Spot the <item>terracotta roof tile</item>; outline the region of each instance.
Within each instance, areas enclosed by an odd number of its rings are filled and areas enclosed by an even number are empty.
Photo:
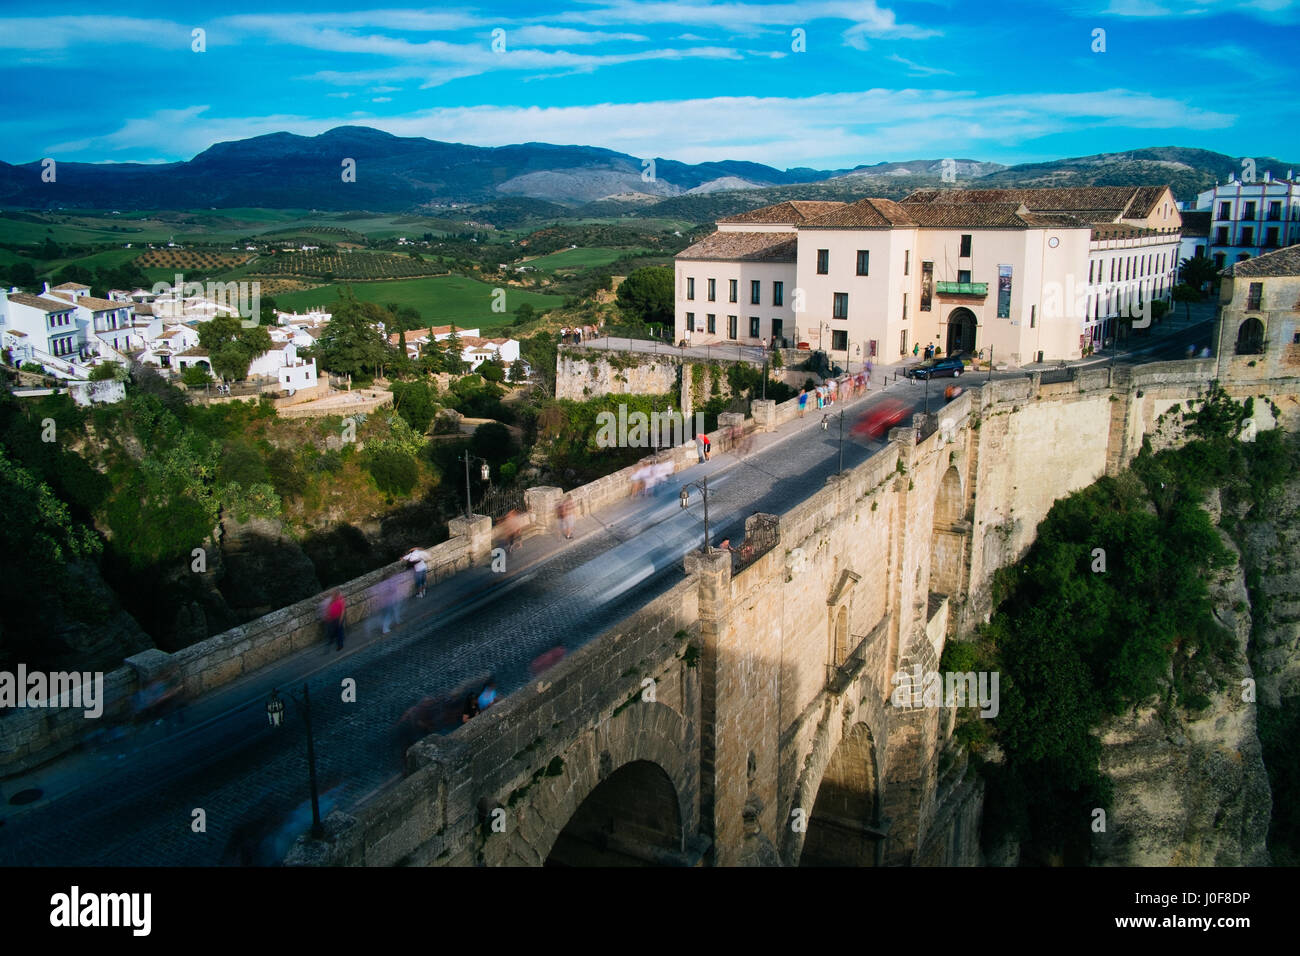
[[[891,200],[878,198],[866,198],[830,211],[800,225],[809,228],[891,228],[898,225],[907,226],[917,224],[907,210],[898,203]]]
[[[1237,277],[1261,277],[1300,276],[1300,243],[1282,249],[1263,254],[1253,258],[1230,264],[1224,271],[1225,275]]]
[[[765,232],[716,232],[677,254],[676,259],[688,260],[796,262],[797,238],[794,232],[769,233]]]
[[[24,293],[10,293],[7,300],[23,305],[40,309],[46,312],[62,312],[71,310],[73,306],[70,302]]]
[[[716,220],[720,223],[755,224],[799,224],[846,204],[838,201],[802,201],[796,200],[779,203]]]

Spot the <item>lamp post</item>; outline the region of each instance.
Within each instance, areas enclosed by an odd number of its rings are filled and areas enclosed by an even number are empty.
[[[701,548],[701,553],[708,554],[712,552],[709,542],[708,493],[707,484],[707,477],[703,477],[697,482],[688,482],[681,487],[679,498],[680,505],[683,510],[687,509],[689,502],[689,489],[694,487],[700,490],[704,507],[704,542]]]
[[[316,764],[308,685],[304,683],[302,693],[301,711],[303,715],[307,733],[307,754],[308,758],[313,821],[310,833],[314,839],[321,839],[325,832],[320,816]],[[274,688],[266,707],[269,723],[274,728],[280,728],[283,724],[285,704]],[[289,692],[289,696],[298,705],[297,697]]]
[[[469,470],[471,459],[481,462],[480,474],[483,481],[486,482],[490,480],[490,467],[487,461],[470,453],[467,449],[458,461],[463,459],[465,464],[466,480],[466,519],[472,518],[472,510],[470,480]]]

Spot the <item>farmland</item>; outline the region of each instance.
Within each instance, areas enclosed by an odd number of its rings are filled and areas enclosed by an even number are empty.
[[[247,261],[252,257],[249,253],[218,252],[202,250],[176,249],[152,249],[141,253],[135,264],[144,269],[162,269],[178,271],[195,271],[205,273],[215,273],[233,268]]]
[[[478,327],[487,330],[511,324],[514,312],[525,301],[538,310],[548,310],[562,305],[561,297],[507,287],[505,299],[506,312],[492,311],[494,286],[458,274],[418,279],[357,283],[351,287],[358,299],[383,305],[392,304],[415,309],[428,324],[446,324],[452,322],[465,327]],[[341,282],[309,290],[276,295],[276,307],[286,310],[301,311],[328,305],[336,300]]]
[[[577,271],[588,268],[605,266],[625,256],[637,254],[653,254],[653,250],[638,248],[623,248],[596,247],[588,248],[567,249],[530,260],[525,264],[536,269],[547,272],[568,271]]]
[[[283,253],[261,257],[249,274],[273,276],[299,276],[340,280],[380,280],[440,274],[446,271],[440,264],[406,256],[379,253],[307,251],[309,252]]]

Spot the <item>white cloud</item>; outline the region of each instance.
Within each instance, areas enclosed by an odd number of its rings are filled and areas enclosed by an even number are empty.
[[[392,101],[392,97],[388,97],[376,97],[371,100],[371,102],[376,103],[387,103]]]
[[[939,68],[925,66],[914,62],[896,54],[891,54],[888,58],[890,61],[895,62],[908,68],[908,76],[955,75],[952,71]]]
[[[1107,6],[1099,12],[1103,15],[1137,18],[1166,18],[1247,15],[1270,21],[1292,23],[1300,19],[1300,5],[1294,0],[1179,0],[1175,2],[1160,2],[1156,0],[1108,0]]]
[[[132,46],[169,47],[188,53],[191,48],[191,27],[165,20],[115,16],[88,15],[84,16],[53,16],[34,18],[0,18],[0,48],[7,49],[57,51],[88,44],[105,45],[120,49]]]
[[[586,45],[620,41],[633,42],[648,42],[649,38],[643,35],[631,33],[612,33],[597,31],[587,31],[570,28],[558,28],[538,24],[511,28],[507,30],[507,42],[535,46]]]

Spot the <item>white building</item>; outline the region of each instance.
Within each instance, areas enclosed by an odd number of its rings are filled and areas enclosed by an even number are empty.
[[[838,362],[893,361],[931,343],[947,354],[987,351],[1016,364],[1081,356],[1113,336],[1116,317],[1154,299],[1168,297],[1173,281],[1181,219],[1167,187],[1092,187],[1080,189],[1018,190],[921,190],[900,202],[868,198],[851,204],[786,202],[719,221],[718,231],[676,257],[676,338],[701,343],[781,344],[824,349]]]
[[[82,335],[75,305],[65,300],[0,289],[0,340],[10,351],[16,365],[26,361],[41,364],[54,373],[64,378],[85,378],[90,368],[82,363],[89,348]]]
[[[75,308],[86,355],[122,362],[126,360],[126,353],[144,346],[144,339],[134,328],[134,304],[130,301],[103,299],[90,296],[88,288],[79,287],[74,291],[65,291],[60,288],[52,290],[46,285],[43,297],[70,302]]]
[[[1211,211],[1210,252],[1218,268],[1300,242],[1300,187],[1289,170],[1286,179],[1273,179],[1270,171],[1264,171],[1262,179],[1254,182],[1243,182],[1235,178],[1197,195],[1197,209]]]

